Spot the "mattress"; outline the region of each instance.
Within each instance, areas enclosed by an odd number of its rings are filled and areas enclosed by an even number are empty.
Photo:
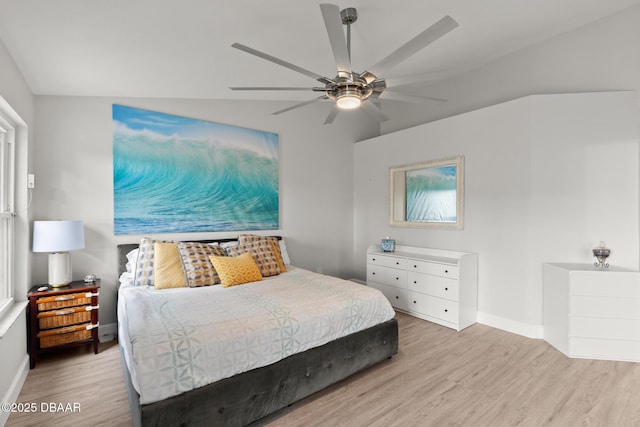
[[[268,365],[295,354],[394,318],[395,313],[388,301],[378,290],[348,281],[292,267],[288,272],[257,282],[226,288],[219,286],[157,290],[151,287],[130,287],[125,285],[120,288],[118,303],[119,337],[133,384],[140,396],[140,404],[156,402],[249,370]]]

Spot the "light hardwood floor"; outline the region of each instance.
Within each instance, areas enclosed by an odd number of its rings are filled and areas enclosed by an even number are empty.
[[[258,422],[256,426],[483,426],[598,426],[609,427],[640,426],[640,363],[569,359],[543,341],[529,339],[478,324],[458,332],[399,313],[400,335],[400,351],[393,358],[337,384]],[[44,359],[29,374],[18,402],[80,402],[81,413],[11,414],[7,426],[96,426],[131,426],[117,344],[101,344],[100,354],[94,356],[89,349],[76,349]]]

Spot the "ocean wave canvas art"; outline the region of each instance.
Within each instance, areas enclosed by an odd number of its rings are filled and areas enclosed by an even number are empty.
[[[450,222],[455,223],[457,219],[456,165],[448,165],[444,166],[411,170],[406,172],[406,220],[418,222],[430,221],[435,222]]]
[[[279,227],[278,134],[237,127],[113,104],[114,234],[123,234],[273,230]]]

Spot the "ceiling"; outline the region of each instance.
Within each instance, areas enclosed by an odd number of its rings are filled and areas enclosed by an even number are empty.
[[[232,92],[228,86],[314,86],[318,83],[310,78],[230,47],[233,42],[242,43],[327,77],[337,74],[318,2],[304,0],[0,0],[0,37],[36,95],[109,96],[186,98],[306,100],[318,96],[310,92]],[[394,1],[350,0],[339,7],[356,7],[359,19],[352,27],[352,62],[354,71],[362,72],[448,13],[460,26],[393,69],[391,77],[434,71],[461,71],[640,3],[636,0],[400,0]]]

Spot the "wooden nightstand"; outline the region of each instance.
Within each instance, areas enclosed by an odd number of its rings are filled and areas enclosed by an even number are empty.
[[[28,328],[29,340],[30,368],[34,368],[39,354],[48,351],[66,347],[92,343],[94,352],[98,354],[98,297],[100,284],[100,280],[93,282],[75,281],[66,286],[39,291],[37,289],[45,285],[36,285],[27,294],[29,302]]]

